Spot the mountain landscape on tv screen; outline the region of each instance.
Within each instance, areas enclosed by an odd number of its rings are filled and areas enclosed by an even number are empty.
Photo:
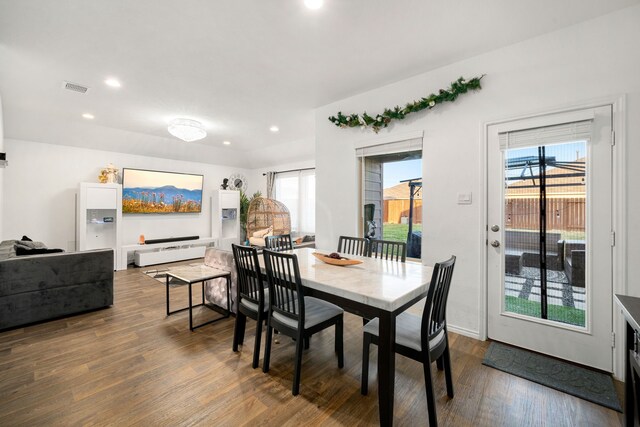
[[[170,185],[159,187],[145,187],[123,188],[123,213],[196,213],[201,212],[202,196],[202,190],[198,189],[194,190],[183,189]]]

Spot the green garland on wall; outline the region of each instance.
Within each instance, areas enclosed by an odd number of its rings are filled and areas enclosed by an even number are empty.
[[[432,109],[437,105],[446,102],[452,102],[456,100],[458,96],[472,90],[480,90],[481,86],[480,82],[484,75],[467,80],[462,77],[451,83],[451,86],[447,89],[440,89],[438,94],[431,94],[416,101],[408,103],[404,108],[397,106],[392,109],[386,108],[382,114],[370,115],[365,112],[359,115],[355,113],[349,115],[345,115],[340,112],[336,116],[332,116],[327,119],[335,125],[342,128],[361,126],[363,128],[371,127],[376,133],[382,128],[386,128],[392,120],[402,120],[412,113],[428,109]]]

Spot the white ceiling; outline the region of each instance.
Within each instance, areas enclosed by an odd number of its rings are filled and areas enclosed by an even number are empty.
[[[5,137],[72,145],[211,163],[247,163],[247,152],[287,151],[281,155],[288,160],[313,153],[313,108],[476,55],[636,4],[639,0],[450,0],[325,0],[325,6],[316,12],[305,8],[302,0],[243,0],[223,1],[201,0],[0,0],[0,90],[4,107]],[[167,121],[177,117],[193,118],[204,123],[209,135],[199,142],[183,143],[166,132]],[[64,79],[91,87],[85,95],[61,90]],[[122,88],[113,90],[102,83],[110,75],[122,80]],[[97,117],[90,123],[80,117],[87,111]],[[269,126],[279,125],[280,133],[270,133]],[[231,146],[222,146],[223,139],[233,142]],[[261,161],[254,159],[249,163],[256,167]]]

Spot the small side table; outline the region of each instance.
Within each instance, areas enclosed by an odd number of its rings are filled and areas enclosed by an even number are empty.
[[[202,265],[197,265],[193,266],[185,266],[174,269],[167,273],[166,280],[166,308],[167,316],[185,310],[189,310],[189,327],[192,332],[195,329],[229,317],[230,315],[230,286],[231,276],[230,272]],[[205,306],[215,311],[213,307],[205,302],[204,282],[215,278],[226,278],[227,304],[226,312],[222,317],[205,322],[195,326],[193,324],[193,307]],[[188,307],[170,311],[169,300],[169,282],[171,278],[178,280],[187,284],[189,297],[189,303]],[[193,306],[192,291],[192,284],[201,283],[202,289],[202,303]]]

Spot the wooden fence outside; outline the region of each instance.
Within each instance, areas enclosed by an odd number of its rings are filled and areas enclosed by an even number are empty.
[[[547,216],[546,227],[550,230],[585,231],[585,198],[549,198],[546,202]],[[505,226],[512,229],[538,229],[539,225],[539,199],[535,198],[508,198],[505,203]]]
[[[571,198],[547,198],[547,229],[552,230],[584,231],[586,222],[585,198],[576,197]],[[505,203],[505,225],[511,229],[539,229],[539,198],[508,198]],[[409,199],[394,199],[392,200],[384,200],[383,217],[383,223],[401,224],[401,217],[409,217]],[[414,202],[414,224],[422,224],[422,200],[417,198]]]
[[[384,200],[383,217],[383,223],[401,224],[401,217],[409,217],[409,199],[392,199],[390,200]],[[422,224],[422,199],[414,199],[413,224]]]

